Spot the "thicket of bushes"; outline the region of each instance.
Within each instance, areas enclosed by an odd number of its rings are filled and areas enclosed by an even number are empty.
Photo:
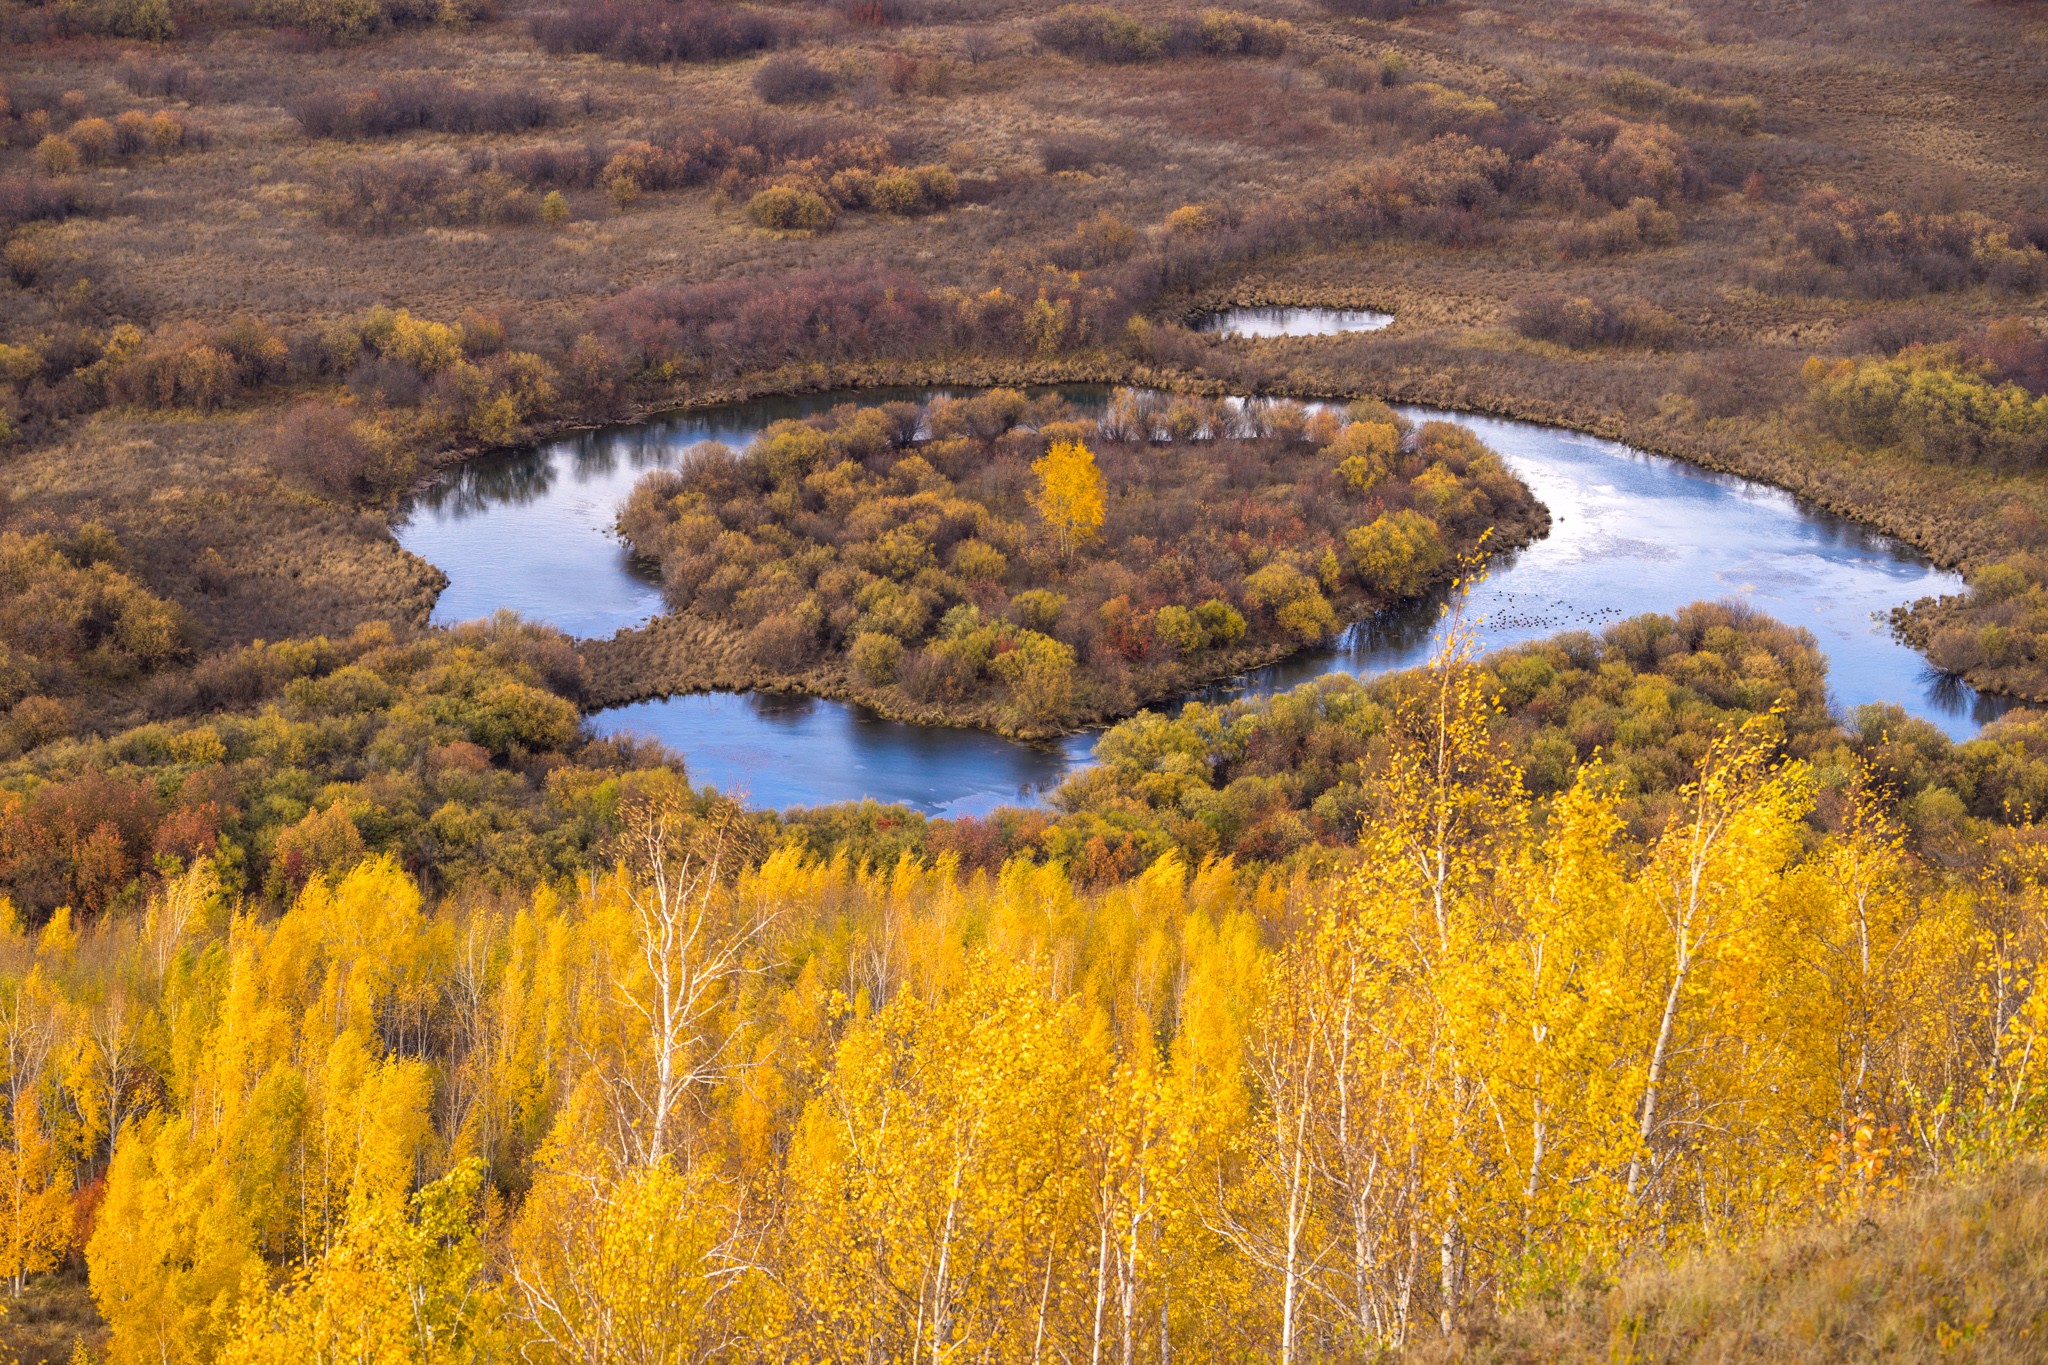
[[[401,642],[379,624],[341,640],[313,639],[247,647],[185,671],[156,665],[161,708],[209,713],[79,740],[27,717],[13,747],[44,746],[0,771],[0,889],[32,926],[60,904],[92,914],[133,904],[161,872],[210,856],[231,888],[280,899],[368,854],[389,854],[431,888],[506,886],[577,871],[612,832],[620,803],[636,796],[688,797],[675,756],[578,735],[575,710],[584,675],[571,642],[550,630],[499,620]],[[1491,723],[1541,799],[1559,791],[1597,750],[1637,831],[1656,827],[1714,727],[1781,705],[1785,749],[1837,772],[1850,752],[1865,760],[1913,841],[1952,866],[1986,857],[1986,827],[2048,809],[2048,725],[2032,714],[2015,716],[1960,744],[1893,708],[1865,708],[1844,731],[1826,713],[1822,659],[1809,638],[1734,606],[1701,604],[1672,619],[1648,617],[1509,651],[1486,663],[1504,706]],[[1054,860],[1091,886],[1133,874],[1167,850],[1259,861],[1329,862],[1356,837],[1360,805],[1377,781],[1388,717],[1413,674],[1366,681],[1334,676],[1281,696],[1220,706],[1191,705],[1171,720],[1149,712],[1112,729],[1097,748],[1101,763],[1063,787],[1056,808],[941,821],[871,802],[748,820],[746,841],[891,866],[904,853],[993,870],[1013,856]]]
[[[778,105],[800,103],[822,99],[832,94],[838,86],[838,78],[831,72],[796,54],[783,54],[768,58],[755,73],[751,85],[756,95],[766,103]]]
[[[232,884],[254,894],[288,895],[313,875],[352,864],[368,850],[388,853],[439,886],[551,875],[581,857],[623,781],[674,792],[679,778],[657,763],[625,746],[584,741],[573,701],[581,687],[581,662],[560,634],[506,623],[471,626],[402,643],[380,622],[339,641],[318,638],[247,647],[163,678],[157,702],[168,709],[204,708],[207,720],[150,724],[107,739],[64,740],[0,775],[0,889],[32,923],[60,904],[97,914],[137,895],[139,881],[166,866],[211,857]]]
[[[680,377],[720,377],[813,361],[828,364],[894,359],[927,353],[954,338],[957,310],[949,300],[925,291],[914,279],[898,271],[871,265],[850,270],[805,272],[764,278],[636,288],[599,308],[593,331],[619,348],[629,368]]]
[[[1150,711],[1112,728],[1096,747],[1098,765],[1067,781],[1056,796],[1069,839],[1099,840],[1110,867],[1142,866],[1169,849],[1197,861],[1214,855],[1272,862],[1340,849],[1353,841],[1380,777],[1391,718],[1419,675],[1398,674],[1369,680],[1334,674],[1278,696],[1214,705],[1192,702],[1172,718]],[[1671,796],[1722,727],[1781,706],[1787,752],[1811,756],[1842,738],[1826,707],[1825,661],[1811,637],[1735,605],[1702,603],[1671,617],[1646,616],[1619,623],[1598,636],[1575,632],[1488,658],[1488,688],[1501,696],[1493,730],[1522,767],[1532,793],[1545,800],[1568,787],[1582,765],[1599,755],[1637,828],[1653,828],[1669,814]]]
[[[843,655],[866,685],[942,708],[1000,703],[1014,725],[1056,724],[1078,715],[1121,712],[1219,670],[1219,647],[1282,652],[1329,638],[1345,617],[1423,592],[1491,528],[1507,543],[1527,537],[1541,516],[1526,493],[1464,428],[1435,422],[1417,431],[1377,403],[1312,414],[1292,404],[1261,404],[1239,412],[1206,400],[1122,394],[1092,428],[1061,406],[1000,389],[972,400],[857,408],[769,428],[744,455],[702,451],[682,473],[649,475],[622,515],[621,528],[638,553],[659,564],[672,606],[739,628],[761,667],[795,673]],[[1050,447],[1086,439],[1105,489],[1101,527],[1070,528],[1045,509],[1038,458]]]
[[[562,116],[560,102],[547,92],[527,86],[475,86],[414,78],[354,91],[321,90],[308,93],[290,102],[289,110],[308,137],[357,139],[390,137],[417,130],[464,134],[529,131],[550,126]]]
[[[1640,300],[1543,292],[1516,300],[1510,322],[1519,335],[1578,348],[1600,345],[1637,345],[1661,348],[1674,344],[1682,333],[1677,321],[1661,309]]]
[[[256,0],[252,11],[259,20],[300,32],[328,44],[358,41],[384,31],[441,24],[457,27],[494,17],[496,10],[495,0]],[[128,0],[132,3],[147,3],[151,0]]]
[[[1973,212],[1929,213],[1888,208],[1831,189],[1808,194],[1790,217],[1788,242],[1777,263],[1763,270],[1758,278],[1765,287],[1783,292],[1889,299],[1953,290],[1980,283],[2005,292],[2033,295],[2048,286],[2048,225],[2016,227]]]
[[[1620,69],[1605,73],[1596,86],[1601,97],[1625,111],[1639,116],[1654,115],[1687,125],[1713,127],[1745,136],[1761,132],[1762,104],[1753,96],[1714,96],[1669,84],[1632,70]]]
[[[1441,244],[1471,244],[1486,239],[1497,220],[1542,204],[1602,213],[1621,209],[1638,241],[1646,230],[1656,241],[1675,240],[1676,222],[1665,208],[1705,192],[1707,177],[1682,140],[1665,128],[1587,117],[1559,125],[1461,100],[1450,129],[1408,146],[1385,162],[1333,174],[1289,199],[1206,204],[1142,250],[1100,272],[1101,281],[1133,309],[1142,309],[1167,291],[1189,289],[1229,269],[1277,252],[1402,236]]]
[[[1501,705],[1491,727],[1540,802],[1566,790],[1586,763],[1599,759],[1634,833],[1658,829],[1673,811],[1676,792],[1721,729],[1778,707],[1783,749],[1831,772],[1847,771],[1850,754],[1865,764],[1903,831],[1926,852],[1951,865],[1971,865],[1986,856],[1986,828],[2034,818],[2048,808],[2048,723],[2039,712],[2018,713],[1961,742],[1891,706],[1863,707],[1843,725],[1828,712],[1824,658],[1811,636],[1733,603],[1699,603],[1671,617],[1648,615],[1618,623],[1596,637],[1579,631],[1497,653],[1483,662]],[[1420,675],[1408,673],[1367,680],[1331,675],[1279,696],[1215,705],[1192,703],[1171,718],[1150,711],[1113,727],[1096,747],[1098,765],[1069,780],[1055,796],[1061,814],[1051,829],[1031,828],[1016,817],[962,823],[947,832],[948,846],[1024,850],[1054,846],[1093,877],[1115,877],[1173,850],[1192,860],[1227,855],[1254,861],[1329,858],[1349,846],[1382,778],[1389,722]]]
[[[203,149],[212,140],[209,129],[174,111],[132,108],[96,114],[80,90],[56,92],[19,86],[0,86],[0,136],[8,144],[32,148],[33,167],[45,177],[62,178],[79,171],[147,156],[168,157],[186,150]]]
[[[188,645],[185,619],[177,607],[156,596],[130,574],[119,543],[101,527],[89,525],[64,535],[0,532],[0,717],[0,749],[11,753],[70,730],[70,715],[62,699],[85,689],[130,683],[185,656]]]
[[[1623,254],[1645,248],[1657,248],[1675,245],[1681,238],[1681,225],[1676,215],[1649,197],[1637,197],[1625,205],[1580,221],[1566,223],[1558,230],[1559,254],[1567,258],[1585,258]]]
[[[619,60],[649,64],[718,61],[786,45],[800,32],[799,25],[781,13],[744,5],[711,4],[701,0],[684,0],[680,3],[642,3],[635,0],[609,0],[597,5],[582,5],[537,16],[530,21],[533,35],[548,53],[596,53]]]
[[[1123,64],[1194,55],[1277,57],[1287,52],[1295,32],[1288,23],[1220,9],[1205,9],[1191,15],[1176,15],[1159,22],[1149,22],[1109,6],[1070,4],[1056,10],[1033,26],[1033,36],[1042,48],[1098,62]]]
[[[430,156],[394,156],[362,161],[337,169],[315,201],[316,210],[326,226],[369,234],[388,233],[402,229],[465,224],[519,225],[537,222],[541,215],[540,199],[511,178],[494,171],[466,173],[438,158]]]
[[[959,195],[958,181],[951,170],[942,165],[899,167],[882,162],[877,170],[855,165],[835,172],[827,180],[817,173],[782,178],[750,199],[747,208],[750,219],[763,228],[821,230],[831,227],[841,212],[869,208],[901,216],[936,212],[952,204]]]
[[[1900,447],[1926,460],[2034,469],[2048,460],[2048,397],[2011,382],[2001,382],[1984,366],[1971,364],[1954,345],[1911,346],[1890,358],[1808,360],[1803,372],[1813,413],[1826,428],[1845,441],[1868,448]]]

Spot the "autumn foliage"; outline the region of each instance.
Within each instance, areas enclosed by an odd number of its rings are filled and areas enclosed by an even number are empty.
[[[1330,1360],[1420,1341],[1629,1265],[1807,1220],[1859,1219],[1927,1172],[1979,1165],[2039,1144],[2048,1022],[2030,983],[2044,952],[2034,831],[1995,834],[1972,877],[1908,851],[1879,769],[1856,764],[1831,777],[1789,754],[1775,713],[1708,734],[1671,800],[1646,827],[1625,818],[1613,772],[1596,761],[1540,803],[1494,732],[1496,676],[1453,656],[1411,680],[1386,713],[1383,774],[1365,799],[1354,853],[1329,872],[1258,876],[1230,861],[1169,856],[1096,891],[1030,860],[964,875],[951,860],[872,864],[762,848],[730,809],[627,800],[586,873],[505,896],[429,901],[392,861],[370,856],[313,877],[281,913],[251,913],[205,859],[160,880],[131,915],[0,928],[0,1039],[6,1050],[7,1255],[24,1276],[82,1245],[116,1365],[169,1358],[283,1362],[321,1351],[434,1361],[498,1359],[510,1340],[546,1361],[706,1353],[742,1359],[953,1352],[1024,1361],[1033,1351]],[[105,1181],[89,1227],[68,1221],[70,1188]]]
[[[659,565],[673,607],[742,631],[758,665],[798,676],[843,657],[878,700],[983,714],[1014,729],[1045,729],[1093,714],[1125,714],[1141,701],[1326,639],[1376,606],[1414,598],[1445,576],[1452,559],[1496,527],[1502,544],[1522,539],[1539,514],[1493,453],[1453,424],[1413,425],[1380,403],[1312,412],[1296,403],[1257,403],[1238,410],[1210,400],[1119,391],[1093,423],[1055,399],[997,389],[970,399],[856,407],[771,426],[743,453],[702,446],[679,472],[648,475],[620,518],[637,553]]]

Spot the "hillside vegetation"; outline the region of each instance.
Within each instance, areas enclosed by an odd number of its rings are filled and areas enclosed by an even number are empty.
[[[1831,715],[1820,644],[1729,600],[1391,676],[1155,715],[1137,707],[1306,646],[1544,532],[1548,515],[1463,428],[1398,420],[1396,401],[1553,421],[1779,485],[1968,572],[1966,595],[1901,606],[1894,623],[1942,675],[2048,703],[2048,17],[2031,3],[1343,0],[1018,5],[1002,0],[0,0],[0,1307],[0,1345],[25,1362],[190,1365],[972,1361],[2037,1357],[2048,1048],[2043,860],[2048,718],[2024,704],[1964,741],[1884,706]],[[650,477],[616,516],[671,609],[605,642],[513,618],[430,627],[442,575],[393,539],[409,494],[471,455],[683,405],[884,384],[955,393],[926,407],[850,404]],[[776,814],[689,783],[689,756],[592,736],[585,714],[624,699],[708,686],[805,688],[908,716],[1040,736],[1113,718],[1093,766],[1036,808],[947,821],[871,802]],[[1377,308],[1396,320],[1373,333],[1253,341],[1198,326],[1230,303]],[[1026,392],[1082,382],[1114,391],[1097,421]]]
[[[2048,1306],[2040,1297],[2048,1242],[2048,1177],[2035,1159],[1972,1173],[1935,1192],[1904,1198],[1860,1216],[1799,1227],[1736,1253],[1690,1258],[1672,1267],[1627,1273],[1609,1288],[1571,1295],[1482,1324],[1440,1345],[1431,1342],[1403,1358],[1489,1362],[1626,1359],[1633,1361],[1721,1360],[1802,1361],[1949,1359],[2014,1363],[2039,1358],[2048,1328]]]
[[[1857,760],[1835,774],[1790,755],[1775,711],[1709,738],[1652,833],[1633,835],[1613,775],[1597,762],[1540,804],[1492,729],[1494,675],[1453,658],[1408,681],[1386,717],[1382,774],[1366,793],[1354,856],[1327,872],[1162,856],[1134,876],[1090,889],[1056,864],[1014,859],[993,873],[903,855],[892,866],[764,845],[736,810],[670,793],[621,800],[600,856],[575,879],[427,897],[390,857],[343,857],[264,914],[205,858],[165,877],[131,913],[9,929],[0,994],[14,1089],[5,1244],[14,1273],[35,1277],[81,1251],[110,1359],[288,1360],[314,1353],[432,1360],[839,1356],[849,1350],[1027,1359],[1037,1350],[1336,1360],[1465,1332],[1503,1334],[1597,1282],[1692,1250],[1716,1252],[1814,1220],[1858,1225],[1917,1184],[2036,1151],[2044,1112],[2041,903],[2033,828],[1991,830],[1968,870],[1910,851],[1879,773]],[[1959,1286],[1914,1333],[2019,1331],[1976,1286],[1968,1222],[1923,1273]],[[1626,1279],[1630,1333],[1653,1345],[1717,1327]],[[1566,1341],[1606,1310],[1590,1306],[1540,1329]],[[1767,1294],[1732,1332],[1781,1331]]]

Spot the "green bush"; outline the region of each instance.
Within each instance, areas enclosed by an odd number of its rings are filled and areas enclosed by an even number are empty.
[[[849,648],[849,659],[854,669],[864,680],[877,685],[885,685],[894,681],[904,652],[902,641],[892,635],[875,632],[864,632],[855,636]]]
[[[1820,423],[1843,441],[1870,448],[1899,447],[1930,461],[2036,467],[2048,459],[2048,396],[2038,396],[2015,384],[1998,382],[1963,362],[1952,346],[1914,346],[1889,359],[1839,360],[1809,359],[1803,371],[1812,410]]]
[[[765,229],[798,231],[821,231],[829,229],[836,221],[837,210],[830,200],[814,191],[779,185],[761,191],[748,202],[747,213],[755,224]]]

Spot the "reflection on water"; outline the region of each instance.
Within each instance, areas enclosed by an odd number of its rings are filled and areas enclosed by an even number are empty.
[[[713,785],[757,807],[779,809],[872,798],[908,804],[934,815],[984,814],[1000,806],[1033,804],[1093,753],[1092,733],[1045,745],[1015,743],[981,731],[916,725],[887,720],[862,707],[789,694],[710,693],[630,704],[604,711],[591,722],[603,734],[629,733],[655,738],[686,756],[691,781]]]
[[[1257,339],[1324,336],[1379,330],[1392,324],[1394,317],[1390,314],[1366,310],[1343,310],[1276,307],[1242,307],[1226,309],[1204,315],[1195,323],[1195,330],[1203,333]]]
[[[2004,709],[1954,680],[1937,677],[1882,624],[1892,607],[1918,597],[1960,590],[1961,580],[1877,532],[1800,504],[1787,493],[1581,434],[1512,421],[1407,409],[1413,418],[1457,420],[1495,448],[1553,514],[1545,539],[1497,559],[1469,610],[1487,649],[1575,630],[1596,632],[1623,618],[1707,599],[1735,599],[1812,633],[1828,658],[1832,701],[1842,708],[1886,700],[1961,737]],[[472,462],[414,504],[399,539],[450,577],[434,617],[449,622],[508,608],[584,636],[603,636],[661,610],[657,587],[632,565],[612,529],[617,510],[645,470],[676,464],[690,446],[708,439],[739,446],[770,421],[818,410],[852,396],[833,394],[738,405],[580,435],[541,447]],[[1034,799],[1093,753],[1092,735],[1053,745],[1016,744],[981,732],[892,723],[849,705],[798,698],[710,694],[641,702],[592,717],[594,730],[650,735],[685,755],[693,781],[738,791],[760,806],[812,805],[867,796],[936,812],[967,813]],[[1330,646],[1201,691],[1202,701],[1271,694],[1334,671],[1367,676],[1424,662],[1431,648],[1442,596],[1355,625]],[[936,393],[864,392],[861,401],[936,397]],[[1079,406],[1099,408],[1102,390],[1067,390]]]
[[[640,624],[664,608],[655,578],[634,564],[615,530],[616,515],[643,474],[677,464],[690,447],[708,440],[741,447],[773,421],[806,416],[854,399],[869,403],[928,398],[953,390],[877,389],[768,399],[664,416],[641,423],[578,432],[540,446],[494,453],[466,462],[410,502],[396,531],[400,544],[443,570],[449,580],[430,617],[438,625],[484,617],[505,606],[582,638],[607,637],[620,628]]]
[[[1927,668],[1923,672],[1923,680],[1930,703],[1944,715],[1956,719],[1968,718],[1972,728],[1980,727],[1997,719],[2020,703],[2011,698],[1978,693],[1959,678]],[[1954,735],[1956,727],[1945,727]]]

